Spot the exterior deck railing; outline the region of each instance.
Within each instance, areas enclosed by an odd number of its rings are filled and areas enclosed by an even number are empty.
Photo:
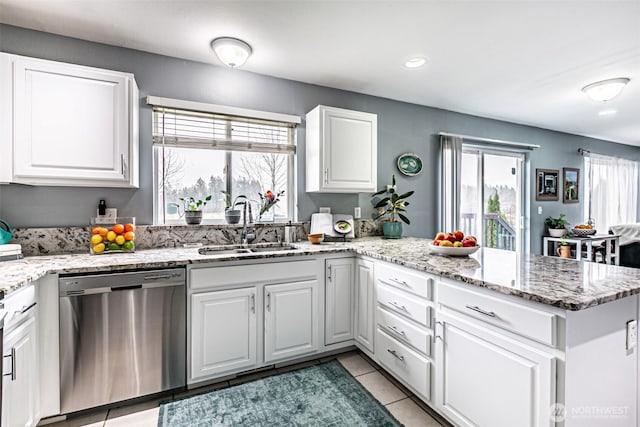
[[[516,251],[516,231],[498,214],[484,214],[482,224],[485,240],[482,244],[486,247]],[[476,213],[463,213],[461,216],[461,228],[466,234],[475,235],[479,234],[476,228]]]

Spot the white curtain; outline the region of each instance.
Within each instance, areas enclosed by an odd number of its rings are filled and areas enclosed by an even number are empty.
[[[460,207],[460,203],[462,147],[462,138],[454,136],[445,135],[441,135],[440,138],[441,147],[440,154],[441,167],[440,174],[441,183],[440,188],[440,231],[453,231],[459,229]]]
[[[584,206],[585,218],[593,218],[597,229],[599,233],[607,233],[610,227],[614,225],[633,223],[637,221],[638,215],[638,196],[639,162],[620,158],[590,153],[585,153],[585,202]]]

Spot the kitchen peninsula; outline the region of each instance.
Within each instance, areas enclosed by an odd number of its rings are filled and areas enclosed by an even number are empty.
[[[201,255],[197,248],[144,249],[135,253],[94,256],[79,254],[30,257],[0,265],[1,289],[8,297],[35,282],[39,301],[41,327],[47,327],[52,334],[57,324],[57,275],[186,266],[188,278],[220,277],[220,272],[228,272],[231,282],[238,279],[232,272],[254,264],[278,264],[282,271],[294,271],[301,261],[313,261],[317,286],[313,301],[317,324],[312,344],[302,358],[355,345],[376,361],[433,408],[456,425],[552,425],[561,420],[565,426],[584,425],[636,425],[638,401],[638,359],[635,341],[627,339],[628,322],[637,321],[640,270],[483,248],[471,257],[452,258],[430,254],[428,239],[406,238],[394,241],[371,237],[340,243],[313,245],[298,242],[290,251],[263,251],[245,254]],[[342,300],[350,301],[346,338],[332,339],[338,329],[331,314]],[[219,374],[191,375],[188,385],[214,380]],[[43,404],[42,416],[57,415],[55,401]],[[346,266],[346,282],[335,282],[331,274]],[[196,299],[198,290],[194,283],[188,283],[188,296]],[[57,344],[50,339],[43,347],[57,352]],[[271,362],[259,357],[254,369]],[[491,394],[484,391],[487,381],[495,385]],[[263,297],[258,287],[257,298],[261,303]],[[239,371],[223,371],[226,376]]]

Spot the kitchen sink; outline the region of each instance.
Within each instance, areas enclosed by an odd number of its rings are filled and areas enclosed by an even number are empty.
[[[297,250],[295,246],[289,244],[273,243],[257,243],[259,244],[237,245],[223,245],[203,247],[198,250],[199,254],[204,255],[247,255],[255,253],[272,252],[277,252]]]

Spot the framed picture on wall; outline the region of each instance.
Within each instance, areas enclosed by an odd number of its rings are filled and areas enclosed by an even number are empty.
[[[563,203],[579,203],[579,169],[575,168],[563,168]]]
[[[536,169],[536,201],[555,201],[559,200],[558,188],[559,182],[559,170]]]

